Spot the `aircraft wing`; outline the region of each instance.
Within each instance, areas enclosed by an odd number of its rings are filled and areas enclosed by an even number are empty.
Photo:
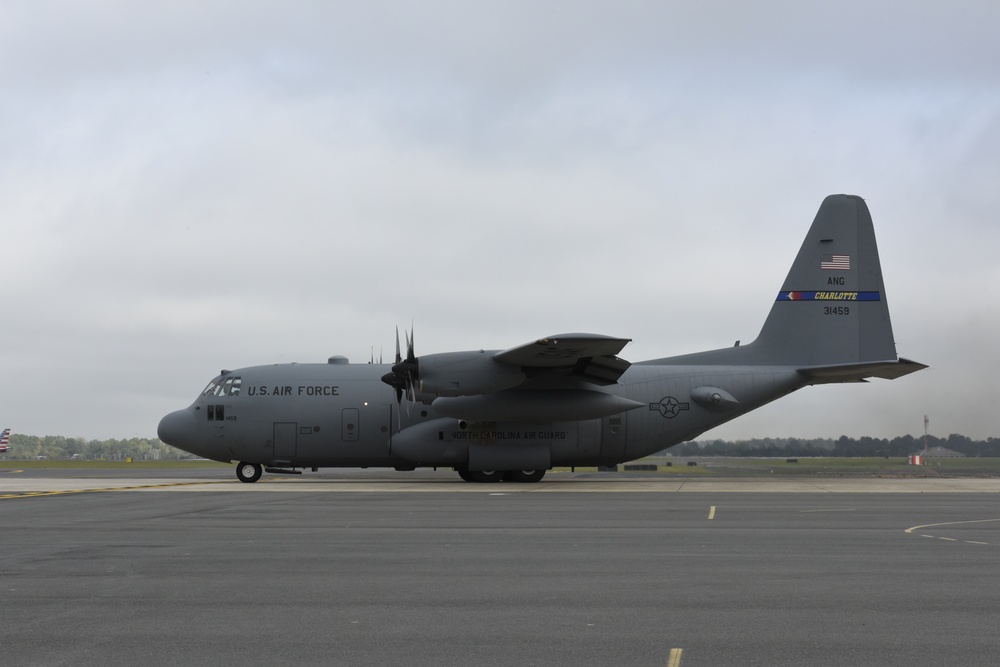
[[[435,384],[436,395],[431,399],[434,409],[444,416],[479,421],[575,421],[600,418],[639,408],[645,408],[648,404],[601,391],[589,385],[614,385],[631,364],[616,356],[630,340],[594,334],[577,333],[552,336],[492,354],[485,372],[476,359],[464,379],[457,370],[446,371]]]
[[[572,333],[547,337],[497,353],[492,359],[501,364],[519,367],[529,372],[564,371],[597,384],[615,384],[631,363],[616,356],[631,340],[595,334]]]

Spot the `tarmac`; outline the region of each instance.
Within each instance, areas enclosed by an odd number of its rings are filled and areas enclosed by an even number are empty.
[[[449,472],[336,471],[241,484],[227,470],[28,470],[0,471],[0,665],[322,664],[327,665],[887,665],[994,664],[1000,649],[996,628],[1000,597],[1000,479],[829,479],[797,478],[682,479],[656,475],[550,473],[540,484],[467,484]]]

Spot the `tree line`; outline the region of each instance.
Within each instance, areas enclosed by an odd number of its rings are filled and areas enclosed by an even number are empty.
[[[738,457],[901,457],[921,452],[925,445],[923,436],[905,435],[890,439],[840,437],[836,439],[767,438],[737,441],[695,441],[676,445],[662,452],[681,457],[725,456]],[[165,444],[155,438],[141,438],[97,440],[59,436],[35,436],[13,433],[10,437],[11,451],[0,457],[10,459],[36,459],[41,456],[50,459],[118,460],[166,460],[193,459],[193,455]],[[1000,457],[1000,438],[973,440],[960,434],[952,434],[944,438],[932,436],[926,438],[926,447],[943,447],[971,457]]]
[[[866,437],[854,438],[842,436],[835,440],[829,439],[768,438],[739,441],[694,441],[675,446],[664,452],[676,456],[794,457],[902,457],[919,453],[925,449],[925,437],[906,435],[888,439]],[[970,457],[1000,457],[1000,438],[988,438],[984,440],[973,440],[960,434],[952,434],[946,437],[926,436],[926,448],[942,447]]]
[[[141,438],[98,440],[59,436],[36,436],[20,434],[11,434],[9,443],[11,450],[0,458],[13,459],[73,459],[123,461],[128,458],[135,460],[171,460],[196,458],[190,454],[165,444],[155,438],[149,439]]]

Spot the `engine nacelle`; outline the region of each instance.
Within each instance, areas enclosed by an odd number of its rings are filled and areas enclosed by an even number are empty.
[[[429,421],[406,428],[393,436],[391,440],[391,453],[417,465],[444,466],[466,466],[468,459],[468,443],[445,436],[445,432],[452,432],[464,428],[465,424],[453,419],[444,418]]]
[[[540,422],[547,421],[577,421],[602,418],[637,408],[644,408],[649,404],[602,392],[576,389],[556,389],[552,390],[508,391],[485,395],[436,398],[432,404],[434,409],[445,416],[473,421],[493,421],[497,422],[518,421]]]
[[[440,396],[455,397],[490,393],[517,386],[526,380],[526,375],[517,367],[501,364],[492,359],[493,352],[480,351],[476,352],[460,352],[423,355],[418,358],[418,373],[416,385],[418,395],[435,397]]]

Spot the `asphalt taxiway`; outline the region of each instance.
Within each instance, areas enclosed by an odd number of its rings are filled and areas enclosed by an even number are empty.
[[[550,475],[540,484],[467,485],[448,473],[340,472],[239,484],[229,471],[161,471],[125,476],[97,471],[32,471],[0,473],[0,665],[316,664],[505,665],[897,665],[992,664],[1000,649],[995,630],[1000,601],[1000,480],[700,479],[603,475]]]

